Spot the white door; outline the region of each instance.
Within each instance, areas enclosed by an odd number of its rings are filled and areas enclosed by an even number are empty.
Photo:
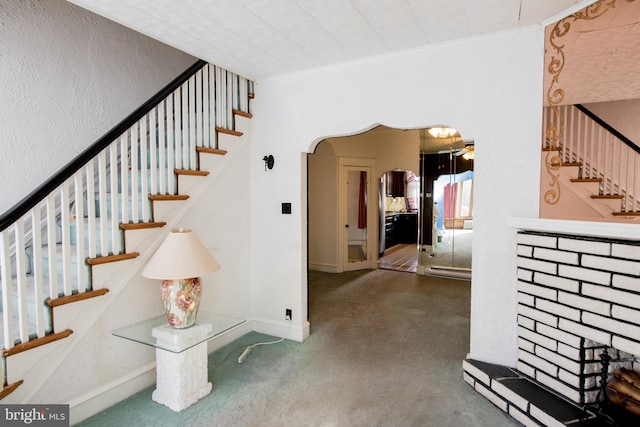
[[[342,253],[341,257],[343,266],[343,271],[347,271],[373,268],[375,257],[377,253],[376,227],[377,203],[376,196],[372,184],[372,162],[365,159],[340,159],[339,198],[340,202],[339,206],[341,223],[339,223],[340,243]]]

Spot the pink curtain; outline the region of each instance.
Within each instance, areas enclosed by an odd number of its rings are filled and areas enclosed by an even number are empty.
[[[366,223],[366,171],[360,171],[359,199],[358,214],[358,229],[365,229],[367,224]]]
[[[447,184],[444,189],[444,218],[455,218],[456,206],[457,192],[458,182],[453,184]]]

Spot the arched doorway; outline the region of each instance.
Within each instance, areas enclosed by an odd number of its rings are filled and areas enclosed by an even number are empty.
[[[447,165],[447,170],[472,170],[473,160],[468,159],[473,151],[472,142],[462,140],[459,134],[447,139],[427,137],[428,129],[395,129],[377,125],[372,130],[351,136],[327,138],[318,143],[313,154],[308,154],[309,269],[328,272],[342,272],[354,267],[344,255],[353,245],[353,250],[361,255],[359,262],[363,261],[362,254],[385,255],[386,250],[398,243],[412,245],[417,254],[418,267],[413,271],[424,274],[432,274],[435,270],[440,275],[457,272],[449,261],[457,259],[454,252],[449,258],[442,256],[429,256],[442,248],[437,246],[439,236],[433,233],[433,181],[442,171],[438,162],[445,157],[453,159],[452,166]],[[367,225],[379,224],[374,234],[365,239],[350,238],[351,245],[345,245],[344,234],[346,224],[340,195],[347,193],[342,188],[341,165],[358,163],[370,162],[369,175],[379,177],[397,174],[402,183],[403,191],[394,192],[391,185],[378,181],[378,193],[366,200],[369,212],[375,209],[377,215]],[[454,213],[446,218],[450,235],[444,236],[450,250],[455,251],[457,234],[466,226],[466,231],[472,230],[472,188],[464,183],[456,187],[458,177],[454,175],[452,186],[456,188],[456,197],[448,200],[448,207],[454,199],[457,204]],[[398,240],[393,235],[387,244],[386,227],[387,211],[394,220],[397,215],[414,215],[413,219],[401,218],[406,223],[399,226],[406,234]],[[418,195],[413,197],[406,192],[407,181],[414,181],[418,188]],[[470,243],[468,252],[469,268],[465,267],[465,273],[470,274]],[[391,197],[390,203],[395,205],[387,210],[387,197]],[[371,264],[361,263],[363,268],[376,268]],[[361,249],[366,240],[366,252]],[[341,159],[349,159],[346,164]],[[443,268],[434,269],[435,265]]]

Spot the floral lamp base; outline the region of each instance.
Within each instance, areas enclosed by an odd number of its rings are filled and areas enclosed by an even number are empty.
[[[195,323],[198,310],[200,304],[202,289],[200,277],[195,278],[168,280],[162,280],[161,293],[166,315],[169,325],[173,328],[181,329],[190,327]]]

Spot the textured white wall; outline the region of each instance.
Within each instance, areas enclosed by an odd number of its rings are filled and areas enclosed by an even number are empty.
[[[62,0],[3,0],[0,9],[0,90],[3,99],[0,105],[0,181],[2,185],[0,196],[0,213],[4,212],[26,196],[194,62],[195,58]]]
[[[506,226],[508,217],[537,217],[539,190],[539,151],[542,105],[543,29],[529,29],[342,65],[315,71],[282,76],[257,82],[253,128],[253,159],[260,159],[266,152],[275,155],[277,165],[269,174],[264,173],[262,164],[254,161],[252,171],[252,231],[254,313],[256,317],[281,319],[286,307],[293,308],[296,325],[302,328],[307,317],[306,254],[306,176],[301,153],[309,151],[317,140],[327,136],[350,134],[379,123],[398,128],[416,128],[442,122],[455,127],[467,138],[474,138],[476,146],[476,174],[471,329],[471,356],[479,359],[514,366],[516,359],[516,299],[515,232]],[[279,204],[284,201],[293,202],[293,215],[281,215]]]

